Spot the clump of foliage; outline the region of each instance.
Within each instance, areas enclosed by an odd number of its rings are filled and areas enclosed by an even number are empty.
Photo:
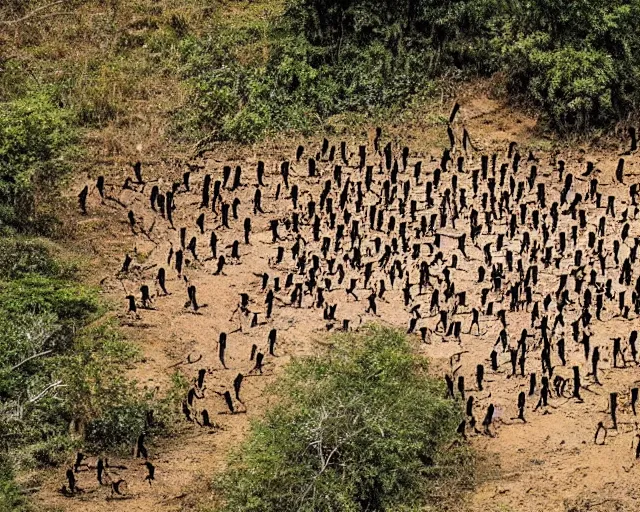
[[[548,125],[563,132],[584,131],[628,118],[640,106],[640,5],[632,2],[544,0],[519,4],[502,0],[457,0],[446,3],[418,0],[373,2],[369,0],[288,0],[282,13],[236,26],[220,20],[207,36],[188,36],[180,43],[183,76],[192,84],[192,100],[180,114],[180,128],[192,137],[250,142],[270,133],[291,130],[307,131],[334,114],[349,112],[377,113],[384,108],[406,105],[410,100],[432,94],[438,80],[501,73],[512,101],[538,107]]]
[[[636,113],[640,104],[640,91],[638,79],[640,72],[640,6],[637,2],[592,0],[579,2],[564,0],[538,0],[530,3],[504,4],[505,9],[496,13],[494,23],[496,30],[493,46],[500,60],[500,69],[504,71],[509,92],[514,98],[527,100],[540,107],[552,126],[563,131],[588,129],[619,120],[627,120],[630,114]]]
[[[226,27],[222,24],[213,36],[201,39],[190,35],[180,43],[183,76],[192,85],[193,101],[180,113],[177,134],[184,133],[190,138],[229,139],[244,142],[252,142],[270,132],[278,130],[291,130],[308,131],[317,121],[319,116],[326,116],[336,112],[331,100],[335,86],[329,77],[307,64],[308,46],[303,39],[284,35],[271,41],[278,47],[269,51],[278,52],[278,57],[264,59],[258,48],[265,46],[264,31],[255,26],[241,27]]]
[[[75,149],[76,136],[72,121],[72,113],[67,109],[61,108],[51,92],[44,90],[28,91],[17,97],[0,103],[0,227],[7,226],[23,231],[31,231],[42,226],[43,218],[48,213],[46,202],[54,196],[61,179],[70,169],[70,158]]]
[[[468,478],[470,458],[464,448],[451,448],[457,425],[462,417],[458,404],[447,399],[441,382],[429,376],[426,360],[413,354],[409,341],[399,331],[372,326],[360,333],[337,337],[329,354],[292,361],[277,388],[279,402],[261,421],[253,425],[249,438],[217,483],[223,492],[224,504],[222,510],[266,512],[287,510],[314,511],[410,510],[429,501],[436,494],[446,494],[444,487],[454,478]]]
[[[20,492],[19,488],[15,483],[13,479],[14,476],[12,471],[11,466],[4,455],[0,453],[0,512],[26,512],[29,508],[24,497]]]

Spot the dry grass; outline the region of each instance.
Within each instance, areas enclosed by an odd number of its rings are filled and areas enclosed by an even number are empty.
[[[21,79],[35,86],[53,86],[62,103],[76,110],[79,125],[83,128],[83,159],[77,163],[77,172],[82,175],[110,174],[113,169],[136,160],[172,161],[190,156],[193,147],[171,136],[172,115],[188,99],[188,86],[178,76],[178,43],[187,34],[198,35],[209,31],[222,14],[226,23],[241,25],[250,20],[271,16],[283,7],[283,0],[268,0],[221,2],[214,0],[66,0],[55,2],[44,0],[20,1],[12,0],[0,6],[0,79],[4,60],[8,58],[18,70]]]
[[[179,38],[188,33],[197,33],[208,25],[219,7],[218,3],[210,0],[153,1],[149,0],[106,0],[102,1],[64,0],[60,2],[10,2],[0,8],[0,19],[9,23],[0,23],[0,64],[9,58],[21,79],[36,87],[45,86],[54,88],[62,103],[76,111],[78,123],[83,130],[84,159],[77,164],[80,173],[97,168],[108,173],[108,168],[150,154],[159,159],[172,158],[188,150],[175,144],[168,135],[172,112],[186,100],[186,88],[177,77],[175,62]],[[11,22],[26,17],[23,21]]]

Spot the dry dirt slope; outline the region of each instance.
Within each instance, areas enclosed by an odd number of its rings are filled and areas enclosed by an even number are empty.
[[[209,153],[198,163],[205,167],[191,175],[191,192],[177,193],[174,226],[187,228],[187,240],[196,235],[199,260],[188,263],[181,278],[166,261],[170,250],[180,248],[179,233],[149,207],[149,192],[155,183],[165,192],[185,169],[142,168],[147,183],[144,190],[118,192],[128,170],[107,180],[127,208],[101,204],[96,191],[89,197],[89,217],[78,220],[100,229],[88,229],[87,246],[94,246],[97,260],[109,262],[108,278],[102,282],[106,293],[120,304],[122,325],[144,347],[145,361],[134,372],[144,385],[164,387],[175,363],[203,355],[197,363],[179,366],[191,380],[199,368],[207,368],[205,399],[195,401],[197,410],[207,409],[221,429],[215,431],[190,425],[178,442],[151,447],[150,458],[157,467],[153,487],[143,481],[146,471],[138,460],[121,461],[128,469],[116,472],[128,481],[127,498],[110,500],[108,490],[98,487],[94,474],[81,473],[78,484],[87,492],[75,498],[64,498],[55,492],[64,479],[62,469],[38,496],[40,502],[67,510],[177,510],[188,507],[204,478],[223,466],[226,452],[242,438],[250,421],[269,405],[263,390],[290,356],[311,352],[327,330],[321,308],[313,307],[314,298],[305,295],[301,309],[288,306],[291,289],[284,290],[285,276],[296,268],[289,252],[296,238],[280,225],[281,241],[273,245],[268,220],[287,217],[293,203],[285,190],[274,200],[279,179],[279,163],[285,159],[292,161],[291,181],[299,186],[301,204],[318,197],[326,179],[332,175],[333,163],[319,162],[320,178],[307,178],[306,158],[320,149],[308,141],[302,162],[295,164],[295,144],[267,147],[258,155]],[[580,306],[568,306],[564,328],[558,328],[553,338],[555,373],[569,379],[572,365],[579,365],[585,386],[582,404],[568,397],[551,397],[549,407],[533,410],[539,394],[528,398],[525,424],[514,420],[518,391],[528,391],[530,371],[541,375],[539,333],[530,342],[525,377],[510,377],[509,352],[499,354],[499,371],[490,371],[489,356],[501,327],[497,318],[481,318],[482,336],[468,335],[470,315],[459,315],[464,329],[460,342],[435,334],[419,349],[434,360],[436,372],[451,373],[450,356],[462,352],[458,374],[466,377],[466,393],[475,396],[475,416],[481,420],[489,403],[496,404],[495,438],[469,433],[473,445],[489,455],[491,473],[469,498],[470,510],[558,511],[573,510],[637,510],[634,457],[636,422],[628,406],[629,389],[637,384],[638,368],[611,369],[611,337],[620,336],[625,342],[639,323],[632,312],[630,321],[615,317],[617,301],[607,303],[602,319],[593,326],[591,344],[602,351],[600,386],[594,385],[581,346],[572,341],[570,324]],[[338,305],[336,327],[347,317],[353,327],[367,321],[379,321],[406,328],[411,315],[403,303],[402,278],[392,288],[389,279],[377,270],[370,282],[386,279],[388,291],[378,303],[378,317],[365,313],[367,295],[360,274],[346,265],[347,275],[342,285],[324,293],[327,302]],[[567,171],[579,177],[589,160],[596,162],[602,195],[616,195],[618,219],[628,200],[628,184],[637,178],[628,175],[625,186],[612,183],[618,157],[615,152],[592,154],[568,150],[556,155],[537,151],[539,181],[546,183],[548,196],[556,201],[561,187],[555,170],[558,159],[567,161]],[[221,229],[219,216],[199,208],[204,174],[221,179],[223,165],[243,166],[243,188],[221,192],[226,203],[239,198],[239,220],[232,220],[230,229]],[[498,152],[498,166],[507,160],[507,142],[514,132],[485,105],[471,103],[463,112],[475,143],[486,153]],[[479,306],[477,266],[483,264],[483,252],[467,242],[468,261],[456,249],[455,240],[443,237],[444,258],[458,255],[458,269],[451,271],[457,292],[466,290],[468,306],[459,308],[460,314]],[[271,328],[279,330],[275,356],[266,355],[264,375],[246,376],[242,391],[243,404],[235,404],[243,414],[229,415],[219,392],[228,389],[238,372],[249,374],[255,364],[249,358],[253,343],[267,355],[267,336]],[[126,315],[126,293],[136,294],[143,283],[155,290],[154,278],[159,267],[167,268],[167,288],[172,295],[154,297],[154,310],[140,310],[138,320]],[[251,213],[257,160],[265,160],[267,173],[263,193],[264,214],[252,218],[251,246],[242,244],[242,221]],[[410,179],[415,161],[423,160],[423,180],[431,178],[442,148],[411,143],[408,171],[399,175],[400,183]],[[559,276],[571,267],[575,250],[570,242],[559,269],[541,269],[534,301],[557,290]],[[283,288],[271,319],[265,320],[264,297],[257,274],[265,272],[280,277]],[[610,426],[607,410],[610,391],[620,392],[617,431],[610,430],[605,446],[594,446],[593,437],[598,420]],[[458,174],[458,188],[466,188],[469,205],[477,208],[481,198],[471,199],[470,170],[480,166],[480,151],[466,154],[465,173]],[[515,347],[522,328],[529,327],[529,311],[507,313],[510,344]],[[219,235],[218,250],[228,256],[223,275],[214,275],[216,260],[203,261],[209,255],[208,242],[212,229]],[[420,297],[416,286],[412,287],[413,304],[422,303],[423,318],[418,325],[433,330],[439,318],[428,314],[431,289]],[[364,262],[377,259],[364,253],[378,235],[385,245],[396,234],[369,230],[364,217],[361,225]],[[251,328],[248,317],[234,315],[241,293],[250,294],[249,310],[260,312],[260,325]],[[205,305],[197,314],[185,307],[187,295],[185,278],[197,288],[198,303]],[[217,359],[219,333],[228,332],[227,371]],[[125,222],[128,209],[151,235],[131,234]],[[368,142],[368,164],[379,163],[370,140],[348,140],[348,150],[357,154],[357,144]],[[604,245],[610,248],[623,225],[609,218]],[[128,275],[116,280],[125,252],[138,255]],[[309,253],[320,254],[320,244],[314,242],[308,225],[300,226]],[[554,345],[562,335],[567,343],[567,366],[560,366]],[[475,372],[479,362],[488,370],[483,391],[476,389]],[[344,293],[351,277],[360,277],[357,302]],[[597,211],[585,202],[591,231],[604,211]],[[359,169],[345,166],[343,179],[362,180]],[[241,241],[239,262],[229,256],[233,240]],[[195,221],[205,211],[205,234],[199,236]],[[504,244],[518,255],[522,235]],[[282,264],[273,264],[278,244],[286,248]],[[635,156],[627,158],[626,174],[637,173]],[[379,192],[386,175],[375,173],[373,190]],[[570,231],[571,216],[561,216],[559,230]],[[585,193],[588,181],[575,180],[575,192]],[[411,188],[416,200],[424,200],[424,186]],[[532,164],[522,161],[519,179],[524,180]],[[615,282],[619,271],[610,258],[608,272]],[[409,260],[411,282],[417,282],[416,263]],[[467,210],[456,228],[468,231]],[[450,184],[453,171],[444,175],[441,190]],[[442,276],[443,264],[436,264],[430,274]],[[430,262],[428,245],[422,244],[422,257]],[[636,222],[631,222],[631,237],[640,235]],[[578,245],[586,246],[586,231],[581,231]],[[482,231],[479,247],[492,239]],[[369,193],[364,201],[367,206],[378,199]],[[528,147],[518,148],[526,160]],[[450,225],[442,232],[457,234]],[[337,204],[339,190],[331,192]],[[432,235],[421,241],[434,243]],[[629,248],[622,248],[621,262]],[[343,245],[349,245],[348,230]],[[394,147],[397,157],[402,146]]]

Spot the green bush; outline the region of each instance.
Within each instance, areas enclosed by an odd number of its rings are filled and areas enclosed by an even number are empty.
[[[0,68],[0,102],[5,102],[23,95],[28,92],[28,88],[31,78],[23,67],[19,61],[3,53],[0,48],[0,62],[2,62],[2,68]]]
[[[551,53],[533,52],[529,56],[532,66],[540,70],[530,84],[530,93],[535,101],[542,105],[556,125],[565,129],[573,127],[581,130],[601,123],[612,117],[612,97],[611,84],[615,76],[613,61],[608,55],[589,51],[578,51],[568,47]]]
[[[13,480],[13,474],[10,463],[4,454],[0,453],[0,512],[25,512],[29,509],[24,498],[20,493],[19,488]]]
[[[163,398],[139,387],[124,375],[123,370],[139,359],[138,349],[120,335],[112,323],[98,318],[103,308],[94,289],[78,284],[75,265],[55,259],[55,246],[36,240],[11,237],[0,241],[0,380],[0,452],[7,453],[18,469],[59,465],[67,459],[71,450],[80,449],[96,451],[128,449],[130,445],[143,430],[151,436],[164,434],[172,428],[176,413],[176,397],[184,395],[184,389]],[[16,487],[7,480],[7,492]]]
[[[0,227],[4,224],[22,230],[28,230],[38,223],[41,210],[47,211],[46,202],[53,197],[60,179],[70,168],[70,156],[74,147],[75,138],[70,111],[61,108],[49,92],[35,91],[13,100],[0,103]]]
[[[0,237],[0,279],[15,279],[30,274],[38,274],[43,276],[61,278],[71,278],[76,270],[75,266],[66,264],[54,258],[54,246],[37,239],[15,237]]]
[[[12,281],[0,283],[0,308],[8,317],[19,317],[26,314],[38,315],[48,313],[54,313],[60,322],[72,326],[79,326],[88,320],[91,316],[99,311],[99,305],[96,296],[95,291],[72,282],[36,275],[29,275]]]
[[[90,421],[86,428],[86,441],[97,451],[112,448],[118,448],[135,443],[137,436],[145,430],[146,425],[145,421],[147,409],[147,404],[143,402],[132,401],[128,403],[121,403],[105,409],[102,415]]]
[[[101,411],[87,423],[85,430],[85,438],[86,446],[95,453],[102,451],[115,451],[127,452],[135,442],[139,434],[144,433],[150,437],[167,434],[172,431],[173,425],[177,418],[176,412],[176,401],[168,398],[159,399],[151,393],[141,392],[130,383],[122,381],[116,381],[102,391]]]
[[[86,330],[76,337],[73,348],[69,353],[52,362],[54,375],[69,385],[60,393],[67,415],[84,425],[84,438],[87,448],[94,452],[106,450],[127,451],[143,430],[148,436],[161,435],[170,433],[177,418],[178,409],[176,405],[186,392],[186,382],[177,375],[174,376],[171,389],[162,397],[150,390],[140,389],[136,382],[128,379],[122,374],[123,367],[129,366],[139,360],[139,350],[124,338],[109,324]]]
[[[293,361],[277,387],[279,404],[267,412],[265,419],[253,425],[249,438],[217,483],[224,496],[223,510],[264,512],[289,510],[314,511],[416,510],[436,494],[443,495],[446,484],[454,477],[467,478],[470,472],[468,452],[461,448],[448,449],[454,439],[456,427],[462,417],[458,404],[445,399],[446,393],[441,382],[429,376],[426,361],[412,353],[412,348],[403,334],[390,329],[369,326],[361,333],[334,338],[334,346],[328,354]]]
[[[505,76],[510,99],[538,107],[549,126],[565,132],[602,127],[637,112],[640,101],[640,6],[638,2],[592,0],[581,2],[565,0],[539,0],[527,3],[515,3],[502,0],[456,0],[449,2],[415,0],[374,2],[370,0],[288,0],[283,13],[258,20],[249,19],[239,26],[220,20],[207,36],[190,35],[180,42],[181,72],[191,85],[192,98],[178,116],[179,134],[200,140],[230,139],[248,143],[271,133],[295,130],[307,133],[330,116],[347,112],[377,114],[390,107],[405,106],[414,98],[432,93],[434,80],[444,76],[460,78],[476,74],[489,75],[499,71]]]
[[[508,4],[509,8],[501,11],[494,21],[497,36],[493,39],[493,46],[500,57],[500,65],[507,78],[507,86],[512,97],[527,100],[540,107],[544,116],[551,126],[565,132],[603,126],[617,120],[626,120],[630,114],[636,113],[640,104],[640,91],[637,80],[640,75],[640,6],[637,2],[592,0],[580,2],[564,0],[540,0],[522,4]]]

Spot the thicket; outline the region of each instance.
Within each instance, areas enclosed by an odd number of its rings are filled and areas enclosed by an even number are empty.
[[[558,0],[540,0],[529,3],[506,3],[506,10],[497,14],[495,45],[510,93],[515,97],[522,96],[540,107],[554,127],[564,131],[589,129],[618,121],[627,121],[637,114],[640,102],[640,3],[636,0],[626,1],[584,0],[580,1]]]
[[[76,151],[76,135],[70,110],[60,107],[51,91],[43,87],[0,102],[0,228],[12,228],[24,232],[46,232],[51,226],[55,205],[51,204],[57,192],[61,180],[71,167],[71,159]]]
[[[11,477],[12,465],[20,469],[55,466],[67,459],[71,449],[85,449],[92,452],[129,450],[139,433],[144,431],[151,435],[166,432],[173,422],[175,409],[172,397],[159,397],[150,391],[142,390],[123,376],[123,370],[138,359],[137,349],[121,336],[113,324],[101,317],[104,310],[96,291],[78,282],[76,266],[56,257],[50,243],[13,236],[0,239],[0,453],[0,480]],[[9,499],[14,485],[6,481],[0,484],[4,489],[0,494]]]
[[[454,0],[443,2],[424,0],[377,1],[369,0],[288,0],[283,12],[260,18],[256,17],[239,26],[222,20],[205,36],[189,35],[181,41],[182,75],[192,83],[192,100],[181,114],[180,130],[195,137],[251,141],[271,132],[310,129],[333,114],[348,112],[376,113],[385,108],[401,106],[434,92],[439,81],[460,81],[469,76],[500,76],[512,102],[539,110],[543,123],[563,133],[605,127],[636,115],[640,102],[640,1],[613,0],[537,0],[533,2],[515,2],[508,0]]]
[[[426,360],[414,354],[410,342],[399,331],[372,326],[359,333],[333,338],[331,350],[319,356],[294,360],[275,389],[278,405],[268,411],[264,419],[254,424],[247,440],[215,485],[222,492],[223,500],[220,510],[238,512],[274,512],[293,510],[313,512],[422,510],[425,504],[443,503],[470,481],[472,459],[468,451],[455,442],[455,429],[462,417],[459,404],[448,400],[442,382],[429,376]]]

